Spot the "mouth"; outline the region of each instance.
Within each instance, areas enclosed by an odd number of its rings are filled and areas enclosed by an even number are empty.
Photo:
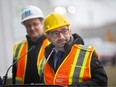
[[[60,44],[65,44],[66,42],[66,40],[58,40],[57,43]]]
[[[36,31],[32,31],[29,33],[33,34],[37,32]]]

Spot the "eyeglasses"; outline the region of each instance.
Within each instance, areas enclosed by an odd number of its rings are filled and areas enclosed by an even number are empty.
[[[58,37],[60,34],[61,32],[63,35],[67,35],[69,32],[68,31],[70,30],[65,28],[60,31],[56,31],[50,32],[50,35],[54,38]]]

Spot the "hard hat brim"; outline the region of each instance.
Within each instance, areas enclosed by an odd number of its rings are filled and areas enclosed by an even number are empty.
[[[22,20],[21,22],[23,25],[23,22],[29,20],[29,19],[40,18],[44,18],[44,16],[43,16],[33,15],[35,16],[30,16]]]

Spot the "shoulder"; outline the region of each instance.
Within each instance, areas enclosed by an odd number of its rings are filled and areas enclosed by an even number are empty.
[[[15,42],[14,46],[17,46],[25,43],[26,42],[28,41],[24,40],[23,41],[19,41]]]
[[[82,45],[74,44],[74,47],[82,50],[89,51],[94,51],[95,49],[95,47],[94,46],[90,46]]]

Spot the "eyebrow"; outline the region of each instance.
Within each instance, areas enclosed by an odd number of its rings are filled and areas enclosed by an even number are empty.
[[[54,31],[49,31],[48,34],[49,34],[59,31],[57,30],[52,30]],[[65,30],[69,29],[67,26],[66,28],[63,28],[60,30],[64,29]]]

